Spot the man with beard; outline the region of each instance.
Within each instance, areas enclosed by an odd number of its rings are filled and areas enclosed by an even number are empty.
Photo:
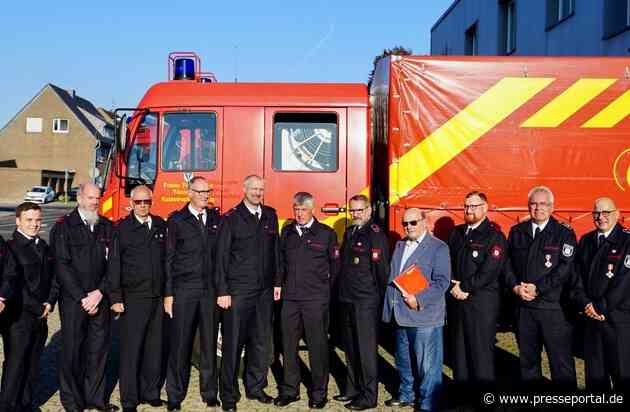
[[[405,239],[397,242],[391,261],[391,272],[384,302],[383,321],[395,323],[395,349],[396,367],[400,375],[399,396],[385,402],[386,406],[402,407],[414,405],[415,411],[437,411],[442,384],[443,344],[443,327],[445,320],[445,293],[449,287],[450,275],[450,264],[448,247],[445,243],[431,235],[427,229],[426,214],[417,208],[410,208],[405,211],[402,222],[406,235]],[[420,271],[428,281],[428,287],[414,295],[398,288],[393,281],[401,274],[414,266]],[[413,376],[416,370],[418,379]]]
[[[628,393],[630,386],[630,230],[624,228],[618,223],[619,213],[612,199],[603,197],[595,201],[592,214],[596,229],[581,238],[574,266],[579,279],[575,294],[576,303],[586,316],[586,329],[584,335],[584,353],[587,390],[594,392],[607,392],[611,390]]]
[[[299,192],[293,197],[294,222],[285,226],[280,239],[280,264],[279,271],[283,279],[283,290],[281,314],[281,320],[283,356],[283,379],[279,389],[279,396],[273,401],[276,406],[284,407],[299,400],[300,368],[298,354],[299,341],[303,334],[308,348],[312,378],[309,405],[310,409],[322,409],[326,405],[329,373],[328,327],[329,321],[329,308],[331,284],[334,280],[339,264],[339,251],[337,247],[337,238],[333,229],[321,223],[313,216],[314,200],[310,193]]]
[[[220,216],[218,208],[208,207],[208,201],[211,191],[205,178],[198,176],[190,179],[188,194],[191,201],[181,209],[171,214],[168,219],[168,240],[166,248],[166,283],[164,295],[164,310],[171,319],[169,333],[170,339],[166,389],[168,400],[167,410],[181,410],[181,403],[187,394],[190,376],[192,349],[196,331],[199,330],[200,342],[200,361],[199,365],[200,385],[200,393],[203,401],[209,407],[220,406],[217,397],[217,373],[216,356],[217,334],[217,315],[215,285],[213,281]]]
[[[508,259],[506,263],[506,284],[518,298],[516,327],[520,366],[522,380],[527,384],[542,385],[541,355],[544,344],[549,360],[552,380],[555,387],[564,390],[574,390],[576,386],[575,363],[572,354],[572,338],[573,328],[565,311],[570,285],[571,275],[571,267],[575,253],[576,237],[572,229],[556,220],[552,215],[554,208],[554,196],[549,188],[542,186],[532,188],[528,195],[528,204],[531,219],[515,225],[511,228],[508,238]]]
[[[389,248],[387,238],[380,227],[371,220],[372,209],[366,195],[359,194],[350,198],[349,209],[353,224],[345,231],[341,252],[341,269],[337,280],[338,300],[340,304],[342,344],[346,355],[348,373],[344,392],[334,397],[336,401],[347,402],[345,408],[352,410],[364,410],[376,407],[378,395],[378,363],[377,352],[379,321],[384,293],[389,275]]]
[[[243,181],[244,198],[237,206],[226,213],[222,222],[218,240],[216,277],[217,303],[223,310],[222,324],[223,356],[221,370],[221,396],[223,411],[235,411],[240,395],[238,384],[239,365],[242,351],[245,346],[246,358],[244,381],[246,397],[267,405],[274,400],[263,390],[267,385],[267,376],[271,358],[273,302],[279,300],[281,295],[281,280],[278,269],[278,219],[275,209],[262,204],[264,189],[263,178],[252,174]]]
[[[164,255],[166,236],[166,226],[163,219],[150,213],[152,201],[152,192],[146,185],[133,187],[130,194],[130,204],[132,211],[127,217],[117,223],[113,230],[108,269],[109,295],[112,311],[121,318],[120,380],[119,387],[122,407],[124,412],[135,412],[138,404],[147,403],[155,407],[163,405],[160,399],[160,384],[162,353],[162,327],[163,313],[162,298]]]
[[[16,207],[16,229],[8,245],[16,262],[15,295],[8,310],[9,324],[3,347],[5,356],[0,397],[0,411],[12,412],[17,411],[31,411],[34,407],[33,403],[34,391],[39,373],[39,360],[47,338],[48,329],[46,320],[56,301],[56,289],[52,289],[53,277],[52,257],[47,244],[38,235],[41,228],[42,218],[41,206],[31,202],[25,202]]]
[[[452,287],[447,297],[448,329],[448,346],[453,370],[454,380],[459,388],[459,393],[467,393],[475,398],[469,400],[476,401],[480,400],[476,396],[483,392],[491,391],[495,380],[495,364],[494,347],[497,321],[499,316],[500,278],[506,257],[506,239],[498,227],[487,218],[488,204],[486,194],[474,190],[466,195],[464,202],[464,217],[465,223],[457,226],[451,231],[448,241],[450,251],[452,274]]]
[[[60,289],[60,310],[62,341],[61,350],[60,383],[60,396],[62,404],[67,411],[81,411],[85,409],[96,409],[100,411],[114,411],[119,409],[108,402],[106,391],[105,369],[110,345],[110,304],[105,296],[107,276],[107,265],[112,229],[112,223],[97,213],[101,193],[99,187],[91,182],[80,185],[77,197],[78,206],[75,210],[59,219],[51,231],[50,237],[55,253],[56,276]]]

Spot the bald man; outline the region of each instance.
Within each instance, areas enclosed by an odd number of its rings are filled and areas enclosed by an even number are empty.
[[[130,200],[131,213],[116,224],[113,230],[108,269],[109,293],[111,309],[120,320],[121,324],[120,383],[119,388],[123,412],[134,412],[140,403],[147,403],[155,407],[163,405],[160,399],[162,350],[162,323],[163,317],[162,302],[166,237],[166,223],[162,218],[151,214],[152,192],[146,185],[137,186],[131,191]]]
[[[586,374],[586,388],[591,391],[627,391],[630,385],[630,231],[617,223],[620,215],[612,199],[604,197],[596,200],[592,213],[595,230],[583,236],[579,244],[574,267],[579,281],[574,294],[578,307],[582,309],[586,319],[586,327],[584,337],[584,347]]]
[[[110,344],[110,305],[106,296],[107,264],[113,223],[98,214],[98,208],[101,193],[99,187],[91,183],[80,184],[77,197],[78,207],[58,220],[51,231],[50,238],[55,254],[56,277],[60,288],[60,312],[62,337],[60,379],[60,394],[61,402],[66,411],[81,411],[85,409],[96,409],[100,411],[115,411],[119,408],[110,404],[106,392],[105,370]]]

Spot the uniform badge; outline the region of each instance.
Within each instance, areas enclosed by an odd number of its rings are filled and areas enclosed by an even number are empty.
[[[362,247],[362,242],[357,242],[357,244],[356,245],[360,247],[361,245]]]
[[[626,255],[624,262],[624,266],[629,269],[630,269],[630,255]]]
[[[472,253],[472,257],[475,258],[477,258],[479,255],[478,251],[474,250]]]
[[[562,254],[566,257],[570,257],[572,256],[574,251],[574,247],[570,245],[565,243],[562,248]]]
[[[381,249],[376,249],[375,247],[372,251],[371,255],[372,261],[378,262],[381,258]]]
[[[615,254],[617,252],[616,249],[614,249],[610,252],[613,254]]]
[[[545,267],[550,268],[552,267],[551,256],[550,254],[546,254],[545,257],[546,262],[544,263]]]
[[[498,245],[496,245],[492,247],[491,252],[491,256],[496,259],[498,259],[501,257],[502,253],[502,248]]]
[[[608,264],[607,268],[608,270],[605,275],[610,279],[612,279],[614,277],[614,273],[612,272],[614,265],[612,264]]]
[[[359,257],[354,257],[353,262],[353,264],[357,265],[357,263],[358,265],[360,261]]]

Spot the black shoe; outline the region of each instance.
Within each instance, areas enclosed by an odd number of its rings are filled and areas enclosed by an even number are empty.
[[[308,406],[312,409],[323,409],[327,403],[327,399],[325,397],[324,399],[316,401],[312,400],[309,400]]]
[[[114,412],[119,410],[120,408],[117,406],[110,403],[107,404],[101,407],[94,406],[90,406],[86,409],[93,409],[97,410],[101,412]]]
[[[135,407],[123,407],[122,411],[125,412],[137,412],[137,408]]]
[[[403,401],[397,398],[392,398],[384,402],[385,406],[392,407],[404,407],[413,406],[413,402]]]
[[[228,412],[236,412],[237,410],[237,408],[235,404],[229,404],[223,403],[222,408],[223,411]]]
[[[153,407],[160,407],[164,405],[165,403],[163,400],[158,398],[159,399],[145,400],[144,400],[140,403],[145,404],[147,404]]]
[[[344,407],[350,410],[356,411],[360,411],[377,408],[376,407],[376,405],[370,405],[359,402],[351,402],[347,404]]]
[[[280,407],[284,407],[294,402],[296,402],[300,400],[300,396],[299,395],[295,396],[292,396],[280,395],[273,401],[274,405]]]
[[[167,411],[177,411],[181,410],[181,403],[175,402],[167,402]]]
[[[352,401],[355,397],[355,396],[346,395],[342,394],[337,395],[333,396],[333,398],[335,401],[344,402]]]
[[[256,394],[250,394],[246,395],[247,399],[254,400],[256,400],[261,403],[266,404],[270,404],[273,402],[273,398],[267,394],[263,391],[260,392]]]
[[[221,406],[220,402],[215,398],[216,399],[210,399],[205,401],[205,402],[207,406],[208,407],[212,408]]]

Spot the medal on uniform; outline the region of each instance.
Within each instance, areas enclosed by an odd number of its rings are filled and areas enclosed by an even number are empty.
[[[551,256],[550,254],[546,254],[545,257],[546,261],[544,265],[548,268],[552,267]]]
[[[359,257],[354,257],[353,262],[355,265],[359,264]]]
[[[477,258],[479,255],[478,251],[474,250],[472,253],[472,257],[475,258]]]
[[[613,266],[614,268],[613,264],[608,264],[608,271],[605,275],[610,279],[612,279],[614,277],[614,273],[612,272]]]

